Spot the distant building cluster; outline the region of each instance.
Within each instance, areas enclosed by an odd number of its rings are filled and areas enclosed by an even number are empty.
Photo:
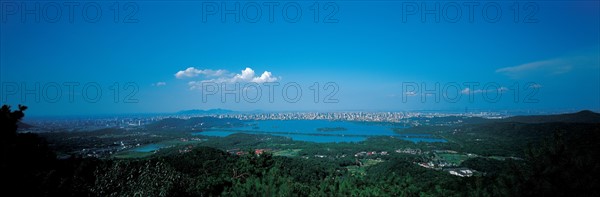
[[[108,116],[84,117],[45,118],[29,119],[25,122],[34,126],[24,129],[20,129],[24,132],[33,132],[74,131],[89,131],[107,128],[134,129],[167,118],[172,118],[189,119],[195,117],[234,118],[242,120],[319,120],[342,121],[375,122],[384,122],[402,124],[405,126],[417,126],[425,124],[429,124],[429,118],[456,116],[473,117],[494,118],[500,116],[496,113],[449,113],[433,112],[429,113],[423,112],[285,112],[243,113],[238,113],[191,114],[157,114]],[[460,119],[455,122],[449,122],[440,124],[451,124],[463,122]],[[426,120],[418,120],[424,118]]]
[[[421,155],[422,153],[421,149],[416,149],[407,148],[403,149],[399,149],[394,152],[400,153],[416,155]]]
[[[386,151],[382,151],[378,153],[379,152],[373,151],[362,151],[357,153],[353,156],[358,157],[374,156],[377,155],[384,155],[382,156],[388,155],[388,152]]]
[[[38,118],[27,119],[26,123],[37,126],[26,129],[27,132],[42,132],[65,131],[69,132],[74,131],[89,131],[107,128],[116,128],[125,129],[136,128],[149,123],[157,121],[162,119],[162,117],[154,117],[117,116],[113,117],[95,117],[81,118],[77,117],[53,118],[42,119]]]
[[[433,113],[415,112],[281,112],[277,113],[234,113],[224,114],[204,115],[221,118],[236,118],[242,120],[319,120],[342,121],[376,122],[402,123],[406,126],[417,126],[423,124],[422,121],[411,120],[411,118],[430,118],[454,116],[473,117],[482,117],[486,118],[493,117],[497,117],[498,113],[479,113],[475,114],[471,113],[441,113],[437,112]]]
[[[473,176],[473,170],[466,168],[452,168],[448,169],[445,169],[445,171],[446,171],[452,175],[463,177],[469,177]]]

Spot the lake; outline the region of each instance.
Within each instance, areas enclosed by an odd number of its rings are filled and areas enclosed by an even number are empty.
[[[133,149],[134,151],[139,152],[152,152],[157,150],[163,147],[163,145],[155,144],[150,144],[142,146]]]
[[[398,134],[393,131],[395,127],[369,123],[364,123],[345,121],[309,120],[265,120],[263,121],[255,121],[240,127],[224,129],[213,129],[201,132],[194,132],[193,135],[198,135],[224,137],[236,133],[265,134],[288,137],[297,141],[304,141],[324,143],[335,142],[357,142],[362,141],[369,137],[376,136],[392,136],[417,143],[418,142],[446,142],[446,139],[435,138],[429,134]]]

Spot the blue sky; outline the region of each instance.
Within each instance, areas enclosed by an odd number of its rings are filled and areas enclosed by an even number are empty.
[[[313,1],[285,1],[273,7],[273,21],[269,21],[269,9],[263,2],[239,1],[241,19],[237,23],[233,14],[221,16],[224,9],[234,9],[235,2],[202,1],[140,1],[132,4],[85,1],[73,7],[73,15],[69,16],[69,7],[62,2],[36,2],[25,2],[2,1],[0,28],[0,68],[2,103],[11,105],[24,104],[30,107],[29,113],[35,115],[57,115],[171,112],[187,109],[225,108],[239,111],[262,110],[268,111],[411,110],[462,110],[466,108],[495,111],[512,110],[600,110],[600,4],[596,1],[568,1],[518,2],[519,15],[516,19],[514,2],[481,2],[473,8],[473,22],[469,18],[469,10],[464,2],[439,1],[438,13],[421,15],[425,9],[433,10],[436,2],[416,3],[408,1],[356,1],[318,2],[319,14],[315,23],[315,5]],[[220,93],[208,95],[201,87],[202,82],[206,85],[222,84],[231,88],[239,84],[240,103],[230,94],[223,103]],[[264,82],[277,83],[271,103]],[[302,89],[302,96],[294,103],[295,88]],[[256,86],[261,87],[262,97],[255,102]],[[301,17],[292,22],[295,17],[297,4],[302,11]],[[319,89],[318,103],[314,101],[315,89]],[[434,93],[423,96],[424,88]],[[244,90],[251,101],[244,100]],[[456,4],[460,9],[460,19],[457,14]],[[287,97],[283,95],[287,83],[287,90]],[[261,17],[254,22],[257,12]],[[97,19],[96,10],[102,14]]]

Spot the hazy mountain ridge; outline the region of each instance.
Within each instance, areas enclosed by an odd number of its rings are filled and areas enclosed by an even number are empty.
[[[184,110],[177,112],[176,114],[188,115],[195,114],[223,114],[232,113],[236,112],[231,110],[218,108],[216,109],[202,110],[198,109]]]
[[[576,123],[600,123],[600,114],[588,110],[584,110],[579,112],[573,113],[564,114],[548,115],[543,115],[521,116],[516,116],[507,118],[502,120],[508,122],[531,123],[546,123],[553,122]]]

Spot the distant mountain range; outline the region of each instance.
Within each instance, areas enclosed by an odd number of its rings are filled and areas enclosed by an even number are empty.
[[[200,110],[201,109],[183,110],[176,113],[178,114],[186,115],[201,114],[220,114],[235,113],[235,111],[224,109],[216,108],[218,109]]]
[[[566,114],[548,115],[544,115],[522,116],[516,116],[507,118],[502,120],[503,121],[513,122],[528,123],[544,123],[553,122],[576,123],[600,123],[600,114],[588,110],[584,110],[579,112]]]

